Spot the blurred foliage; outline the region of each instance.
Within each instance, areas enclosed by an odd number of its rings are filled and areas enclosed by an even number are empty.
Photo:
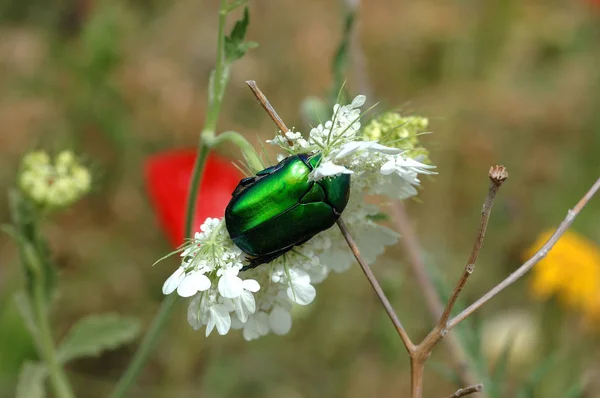
[[[590,2],[571,0],[410,1],[363,2],[355,20],[356,46],[364,51],[363,71],[351,45],[346,89],[350,94],[370,90],[381,111],[392,108],[403,114],[416,113],[430,117],[432,134],[421,138],[440,174],[424,181],[422,195],[408,209],[443,286],[452,286],[472,245],[491,163],[504,163],[511,175],[499,196],[476,271],[465,290],[462,302],[467,304],[517,267],[524,250],[544,228],[555,226],[598,175],[600,146],[600,68],[600,10]],[[20,157],[33,146],[54,150],[67,148],[86,153],[103,177],[94,194],[44,228],[61,277],[53,318],[59,336],[86,313],[111,312],[139,316],[147,325],[162,298],[160,287],[173,265],[149,266],[169,249],[145,199],[140,163],[141,156],[160,149],[195,145],[205,112],[207,85],[215,56],[216,2],[183,0],[172,2],[68,0],[0,1],[0,115],[1,135],[0,184],[4,193],[14,183]],[[236,335],[206,338],[192,331],[185,321],[185,304],[180,303],[157,352],[132,396],[207,397],[339,397],[396,396],[410,385],[408,361],[389,324],[358,268],[321,285],[316,302],[297,316],[290,336],[273,336],[248,344]],[[256,80],[288,125],[306,130],[299,106],[308,96],[328,94],[333,82],[331,61],[340,40],[346,14],[338,3],[311,0],[299,3],[251,1],[248,37],[261,44],[233,67],[219,128],[242,132],[251,140],[270,138],[275,129],[244,84],[245,79]],[[513,364],[494,368],[506,376],[506,391],[526,397],[598,396],[600,340],[576,315],[553,303],[533,303],[524,280],[502,293],[459,332],[477,357],[481,374],[495,371],[481,355],[479,328],[492,313],[527,308],[542,325],[540,360],[516,372]],[[20,364],[37,359],[12,301],[13,294],[22,284],[15,245],[4,235],[0,237],[0,396],[14,396]],[[411,336],[422,336],[431,326],[418,288],[404,265],[401,249],[393,248],[375,268]],[[95,358],[75,360],[67,368],[80,396],[105,397],[133,351],[134,345]],[[593,242],[600,242],[600,203],[595,199],[573,226]],[[435,376],[433,365],[426,374],[426,397],[445,396],[456,389],[454,383]],[[445,348],[435,350],[436,368],[450,369]],[[7,199],[0,197],[0,220],[9,221]],[[238,152],[226,147],[222,151],[239,160]]]

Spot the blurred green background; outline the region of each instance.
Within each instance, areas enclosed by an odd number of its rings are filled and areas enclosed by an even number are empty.
[[[408,210],[429,261],[443,282],[454,283],[471,249],[487,184],[487,169],[496,162],[507,166],[511,177],[498,198],[477,269],[464,292],[464,302],[474,300],[520,264],[523,251],[543,229],[557,225],[600,173],[600,5],[576,0],[476,0],[434,1],[382,0],[363,2],[358,13],[347,86],[352,94],[364,93],[383,110],[389,108],[429,116],[432,134],[423,138],[440,175],[425,179],[419,200],[408,203]],[[110,311],[138,316],[146,327],[162,300],[161,285],[177,264],[173,259],[151,268],[153,262],[170,250],[146,197],[142,171],[144,156],[164,149],[195,146],[204,120],[208,74],[214,65],[218,1],[0,0],[0,186],[3,192],[14,184],[20,158],[30,149],[72,149],[83,155],[95,175],[94,193],[58,217],[45,229],[60,269],[59,296],[52,315],[57,338],[84,314]],[[333,275],[320,287],[315,303],[297,313],[291,333],[283,338],[272,335],[247,344],[238,333],[207,338],[187,325],[185,300],[180,300],[155,353],[131,397],[407,397],[410,382],[407,356],[392,327],[357,266],[345,274]],[[248,38],[261,44],[234,65],[219,124],[220,130],[238,130],[254,143],[272,136],[276,130],[243,82],[255,79],[288,125],[307,132],[299,107],[306,96],[325,95],[332,84],[331,59],[342,35],[343,3],[306,0],[301,2],[251,1]],[[535,337],[540,348],[533,356],[509,364],[507,387],[522,384],[550,353],[559,358],[532,392],[532,397],[562,397],[576,379],[586,383],[584,397],[600,397],[600,333],[582,325],[579,316],[553,303],[541,304],[532,300],[526,279],[504,292],[477,315],[479,325],[496,315],[524,309],[541,326]],[[12,397],[21,362],[37,356],[13,303],[12,296],[22,285],[15,244],[0,234],[0,396]],[[418,339],[430,329],[431,321],[400,247],[389,249],[375,269],[410,334]],[[95,358],[73,362],[67,368],[79,397],[106,397],[137,346],[133,344]],[[451,368],[445,347],[439,346],[426,375],[425,397],[443,397],[458,387],[438,373]],[[595,199],[574,224],[575,230],[600,243],[600,201]],[[0,195],[0,222],[9,222],[6,195]],[[224,147],[222,154],[240,159],[236,148]]]

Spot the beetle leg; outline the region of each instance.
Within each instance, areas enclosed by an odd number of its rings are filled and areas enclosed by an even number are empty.
[[[302,245],[308,241],[313,237],[310,237],[290,246],[272,253],[267,254],[262,256],[250,258],[249,261],[249,265],[242,267],[240,271],[244,271],[255,268],[258,266],[272,261],[289,251],[293,249],[293,247]]]
[[[293,245],[280,250],[262,256],[251,258],[249,260],[249,264],[243,267],[242,267],[240,271],[244,271],[255,268],[260,265],[270,262],[292,249]]]

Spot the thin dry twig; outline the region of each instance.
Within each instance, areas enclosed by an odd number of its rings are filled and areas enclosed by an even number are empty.
[[[506,169],[502,166],[493,166],[488,173],[491,180],[490,187],[483,206],[481,219],[476,241],[463,272],[454,290],[449,299],[445,309],[436,325],[417,347],[414,355],[411,359],[413,378],[413,398],[420,398],[422,395],[422,389],[424,365],[426,361],[435,347],[448,332],[447,322],[453,306],[472,272],[484,239],[486,229],[495,197],[499,188],[508,176]]]
[[[391,207],[392,217],[396,228],[402,237],[400,241],[403,246],[408,258],[408,262],[424,295],[427,306],[434,322],[438,321],[443,311],[444,307],[440,297],[437,293],[436,289],[426,270],[426,266],[422,259],[422,254],[421,246],[411,225],[402,202],[398,201]],[[455,368],[461,381],[465,385],[472,385],[476,383],[477,379],[470,366],[468,361],[466,352],[456,335],[450,333],[444,340],[448,349]]]
[[[456,392],[446,397],[447,398],[460,398],[477,392],[481,392],[483,389],[483,385],[481,384],[477,384],[468,387],[457,390]]]
[[[409,355],[413,352],[415,347],[386,296],[369,266],[361,257],[360,252],[349,231],[343,220],[339,217],[337,223],[352,252],[382,304],[384,308],[401,338]]]
[[[276,125],[281,132],[285,134],[289,130],[281,118],[277,113],[270,103],[266,97],[259,88],[254,80],[249,80],[245,82],[249,87],[261,105],[269,115]]]
[[[524,275],[545,256],[570,226],[579,213],[596,193],[600,190],[600,177],[579,201],[572,210],[569,210],[566,217],[561,223],[555,232],[541,248],[527,261],[523,264],[514,272],[454,318],[448,322],[447,328],[449,331],[490,300],[503,290],[512,284]]]
[[[484,240],[488,222],[495,199],[498,190],[504,181],[508,178],[508,174],[504,166],[494,166],[489,170],[490,183],[487,195],[482,209],[480,225],[475,243],[463,272],[454,290],[451,295],[439,321],[439,325],[444,332],[452,310],[457,300],[459,295],[473,271]]]

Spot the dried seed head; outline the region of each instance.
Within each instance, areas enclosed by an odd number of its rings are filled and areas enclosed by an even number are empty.
[[[495,184],[500,185],[508,178],[508,173],[506,169],[503,165],[495,165],[490,168],[489,173],[489,177]]]

